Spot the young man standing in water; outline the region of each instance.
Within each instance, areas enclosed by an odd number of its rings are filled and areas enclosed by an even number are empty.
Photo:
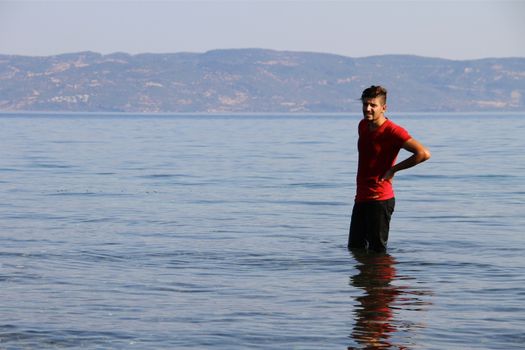
[[[386,252],[389,230],[390,219],[394,210],[395,200],[392,185],[392,181],[396,172],[412,167],[430,158],[430,152],[420,143],[411,137],[405,129],[395,124],[385,116],[386,108],[387,90],[380,86],[372,86],[363,91],[361,99],[364,118],[360,122],[358,128],[359,137],[358,142],[358,148],[359,156],[356,182],[357,186],[355,201],[352,213],[348,244],[349,249],[367,248],[377,252]],[[396,159],[401,147],[413,155],[396,164]]]

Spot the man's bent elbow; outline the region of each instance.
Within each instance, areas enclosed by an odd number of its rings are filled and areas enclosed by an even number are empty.
[[[425,149],[420,152],[419,151],[418,157],[421,163],[431,158],[431,154],[429,150],[427,149]]]

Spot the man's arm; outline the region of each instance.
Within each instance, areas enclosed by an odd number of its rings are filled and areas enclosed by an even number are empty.
[[[387,181],[391,180],[394,176],[396,172],[412,167],[429,159],[431,155],[427,148],[420,143],[416,139],[411,138],[405,142],[402,146],[402,148],[413,154],[410,157],[400,162],[395,165],[383,175],[382,181]]]

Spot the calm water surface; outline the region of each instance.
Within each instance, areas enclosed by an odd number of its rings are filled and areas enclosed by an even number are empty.
[[[396,176],[397,203],[387,255],[352,254],[347,251],[346,242],[355,184],[357,116],[233,116],[15,115],[1,114],[0,119],[0,288],[0,348],[7,349],[426,349],[522,349],[525,343],[525,205],[525,115],[432,115],[391,117],[431,149],[433,157],[430,161]]]

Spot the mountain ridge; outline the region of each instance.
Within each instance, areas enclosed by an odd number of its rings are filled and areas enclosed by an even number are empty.
[[[0,55],[0,111],[128,112],[136,113],[345,113],[360,112],[360,92],[368,86],[381,84],[389,90],[389,109],[393,111],[416,112],[498,112],[525,111],[525,58],[486,58],[471,60],[457,60],[398,54],[355,58],[328,53],[285,51],[252,48],[248,49],[220,49],[199,53],[184,52],[160,54],[154,53],[129,54],[124,52],[105,54],[88,51],[47,56]]]

